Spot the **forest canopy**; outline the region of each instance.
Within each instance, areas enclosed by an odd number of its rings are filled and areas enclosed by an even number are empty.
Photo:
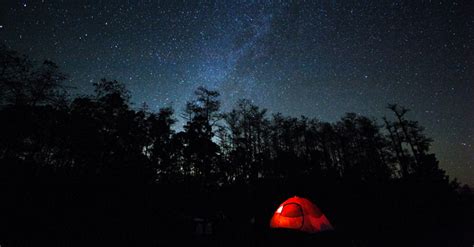
[[[227,112],[221,111],[219,92],[202,87],[197,88],[193,99],[186,104],[184,111],[176,113],[175,109],[165,107],[156,112],[151,112],[146,105],[139,109],[131,108],[130,93],[122,82],[104,79],[93,84],[94,94],[74,98],[68,97],[65,85],[66,77],[54,62],[46,61],[37,67],[29,58],[1,46],[0,50],[1,62],[0,86],[2,90],[0,115],[2,120],[1,132],[0,157],[8,175],[4,179],[16,182],[26,179],[54,181],[71,181],[163,183],[177,183],[190,180],[205,186],[238,183],[254,183],[260,179],[287,181],[299,179],[321,179],[335,181],[360,181],[383,182],[399,179],[449,184],[448,176],[440,169],[435,155],[430,152],[431,139],[424,134],[424,127],[406,117],[408,109],[392,103],[387,107],[390,117],[384,117],[382,123],[368,117],[353,113],[348,113],[335,123],[324,122],[314,118],[285,116],[279,113],[271,114],[246,99],[239,100],[233,109]],[[174,127],[178,113],[186,121],[183,130],[178,132]]]

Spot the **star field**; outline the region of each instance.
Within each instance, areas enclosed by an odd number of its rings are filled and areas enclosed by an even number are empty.
[[[0,40],[8,46],[39,60],[52,59],[69,75],[69,84],[77,95],[91,93],[92,82],[104,77],[125,82],[132,93],[132,100],[137,107],[146,102],[152,110],[169,105],[180,111],[197,87],[201,85],[221,91],[224,111],[230,109],[238,98],[248,98],[256,104],[269,110],[295,116],[304,115],[327,121],[337,120],[346,112],[354,112],[379,118],[390,113],[384,108],[389,103],[398,103],[411,109],[409,117],[418,120],[434,140],[433,149],[440,159],[441,167],[464,183],[474,184],[474,55],[473,51],[474,33],[473,3],[469,1],[266,1],[123,1],[26,1],[3,0],[0,9]]]

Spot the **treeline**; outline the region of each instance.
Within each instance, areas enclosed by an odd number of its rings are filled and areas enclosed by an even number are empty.
[[[66,77],[52,61],[46,61],[38,67],[28,58],[2,46],[1,50],[0,81],[1,92],[0,161],[5,181],[41,180],[45,182],[62,181],[171,183],[191,181],[208,186],[241,183],[254,183],[261,179],[288,181],[303,179],[323,179],[336,181],[379,182],[400,179],[450,184],[449,179],[439,167],[435,155],[429,152],[431,139],[426,136],[418,122],[406,118],[407,109],[396,105],[388,105],[392,121],[385,117],[382,124],[373,119],[352,113],[348,113],[335,123],[323,122],[315,118],[285,116],[279,113],[271,114],[247,100],[240,100],[230,112],[221,112],[219,93],[202,87],[195,90],[195,98],[187,103],[180,115],[186,122],[182,131],[177,132],[174,126],[178,117],[174,109],[167,107],[151,113],[146,105],[137,110],[130,106],[130,94],[122,83],[103,79],[94,84],[94,95],[69,98],[64,83]]]

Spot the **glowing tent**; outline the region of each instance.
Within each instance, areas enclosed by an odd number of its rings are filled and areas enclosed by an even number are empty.
[[[296,197],[296,196],[287,200],[280,205],[274,214],[271,220],[270,225],[271,228],[284,228],[297,230],[306,232],[310,233],[314,233],[323,231],[328,230],[333,230],[332,226],[326,217],[315,204],[304,198]]]

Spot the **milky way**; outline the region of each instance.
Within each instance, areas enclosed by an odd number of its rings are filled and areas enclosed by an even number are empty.
[[[385,109],[386,103],[398,103],[411,109],[409,116],[421,122],[428,134],[435,139],[433,151],[437,153],[443,168],[463,182],[474,184],[474,70],[474,35],[473,4],[468,1],[354,1],[274,1],[206,2],[188,1],[15,1],[3,0],[0,9],[0,40],[8,46],[39,60],[52,59],[69,75],[69,84],[75,87],[74,94],[90,94],[92,82],[104,77],[125,82],[133,95],[132,100],[137,107],[146,101],[152,110],[171,105],[179,112],[191,97],[195,88],[201,85],[221,91],[224,111],[230,109],[238,98],[247,98],[270,111],[296,116],[304,115],[334,122],[346,112],[354,112],[378,118],[390,113]]]

